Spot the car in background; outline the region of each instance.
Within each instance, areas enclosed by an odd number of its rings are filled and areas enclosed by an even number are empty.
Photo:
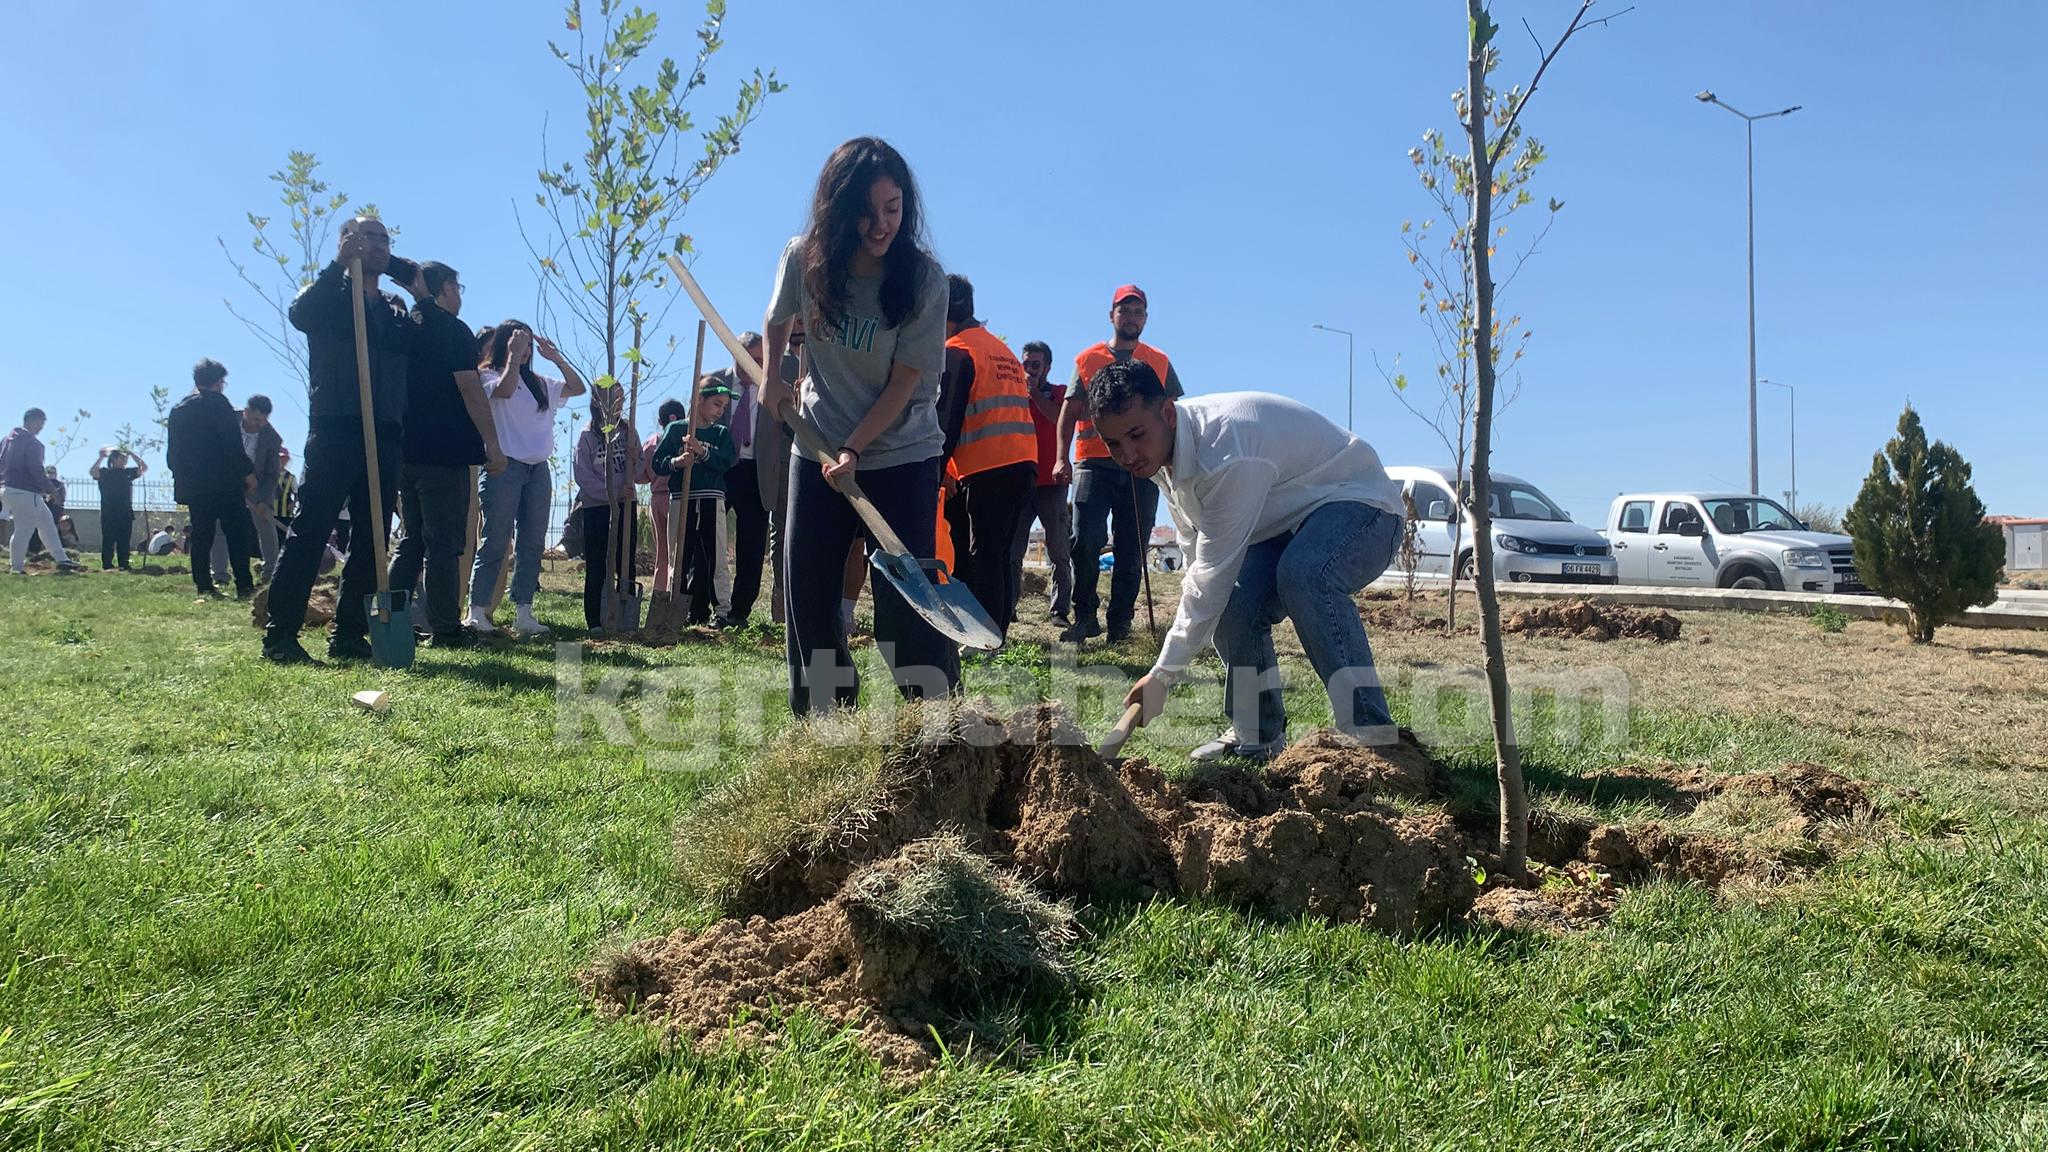
[[[1594,530],[1575,523],[1565,511],[1527,480],[1496,471],[1491,473],[1492,543],[1496,578],[1512,582],[1616,584],[1618,570],[1606,539]],[[1473,525],[1456,500],[1456,474],[1446,467],[1392,466],[1386,472],[1401,485],[1413,516],[1417,574],[1449,576],[1455,571],[1461,581],[1473,578]]]
[[[1621,581],[1630,584],[1855,594],[1869,593],[1854,567],[1852,538],[1844,535],[1812,531],[1779,503],[1764,497],[1740,493],[1655,492],[1621,494],[1611,503],[1605,534],[1618,561]]]

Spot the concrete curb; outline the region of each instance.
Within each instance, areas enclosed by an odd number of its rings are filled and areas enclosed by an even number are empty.
[[[1561,599],[1588,599],[1596,602],[1672,609],[1807,613],[1825,603],[1853,619],[1892,620],[1903,624],[1905,608],[1899,602],[1872,596],[1702,588],[1612,585],[1525,584],[1500,584],[1500,594],[1519,597]],[[1969,609],[1951,624],[1970,627],[2048,631],[2048,602],[2031,598],[2003,597],[1991,606]],[[1404,586],[1405,577],[1381,577],[1372,587],[1391,588]],[[1446,580],[1418,575],[1417,586],[1441,587]]]

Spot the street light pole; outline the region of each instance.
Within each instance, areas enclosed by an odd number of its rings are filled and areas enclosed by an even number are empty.
[[[1353,430],[1353,422],[1355,414],[1355,393],[1353,383],[1353,377],[1355,342],[1354,335],[1351,331],[1315,323],[1312,328],[1335,334],[1341,334],[1347,338],[1347,431]]]
[[[1755,495],[1759,490],[1758,476],[1756,342],[1754,270],[1753,126],[1755,121],[1788,115],[1803,106],[1793,106],[1769,113],[1754,115],[1745,114],[1722,101],[1711,90],[1698,93],[1695,99],[1722,107],[1744,120],[1746,128],[1746,174],[1748,274],[1748,381],[1749,459],[1750,494]]]
[[[1761,379],[1757,382],[1785,389],[1788,394],[1788,413],[1789,449],[1788,454],[1791,510],[1796,516],[1799,511],[1797,497],[1796,462],[1796,391],[1793,386],[1766,379]]]

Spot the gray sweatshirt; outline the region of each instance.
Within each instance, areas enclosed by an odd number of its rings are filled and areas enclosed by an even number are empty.
[[[879,301],[881,277],[850,277],[845,324],[835,328],[824,324],[803,282],[801,238],[793,238],[783,250],[766,319],[769,324],[783,323],[801,314],[805,322],[810,379],[802,398],[802,412],[832,445],[841,445],[867,415],[886,386],[894,364],[901,363],[920,370],[916,386],[899,417],[859,453],[860,470],[888,468],[941,456],[945,440],[937,418],[937,399],[945,362],[946,279],[938,264],[929,261],[915,310],[899,328],[886,327]]]

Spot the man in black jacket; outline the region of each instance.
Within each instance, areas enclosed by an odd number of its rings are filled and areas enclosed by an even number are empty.
[[[337,257],[295,299],[287,312],[292,325],[308,336],[309,419],[298,508],[270,590],[263,656],[284,665],[312,660],[297,641],[323,548],[345,504],[351,511],[351,545],[340,588],[328,655],[339,660],[369,658],[367,596],[374,588],[372,531],[387,532],[401,469],[408,361],[417,330],[401,300],[377,290],[377,279],[389,269],[404,275],[401,284],[417,297],[426,295],[416,267],[392,259],[388,231],[375,217],[356,217],[342,226]],[[353,292],[360,292],[364,302],[373,414],[377,432],[381,506],[388,522],[377,525],[370,511],[352,316]],[[361,258],[365,282],[352,285],[347,271],[351,258]]]
[[[495,475],[506,469],[489,404],[477,371],[477,340],[459,316],[463,292],[458,273],[446,264],[428,260],[420,269],[425,291],[409,315],[418,332],[409,363],[400,510],[402,533],[388,569],[390,587],[409,590],[417,584],[424,564],[426,613],[435,647],[464,647],[472,643],[472,633],[462,627],[460,604],[460,562],[464,547],[474,464]]]
[[[246,500],[254,485],[253,468],[243,449],[238,415],[223,393],[228,370],[216,360],[202,359],[193,369],[194,390],[171,409],[167,421],[167,462],[173,474],[175,500],[188,508],[193,533],[191,574],[201,596],[217,595],[209,559],[216,530],[225,533],[229,562],[238,598],[247,599],[253,592],[248,560],[254,543]]]

